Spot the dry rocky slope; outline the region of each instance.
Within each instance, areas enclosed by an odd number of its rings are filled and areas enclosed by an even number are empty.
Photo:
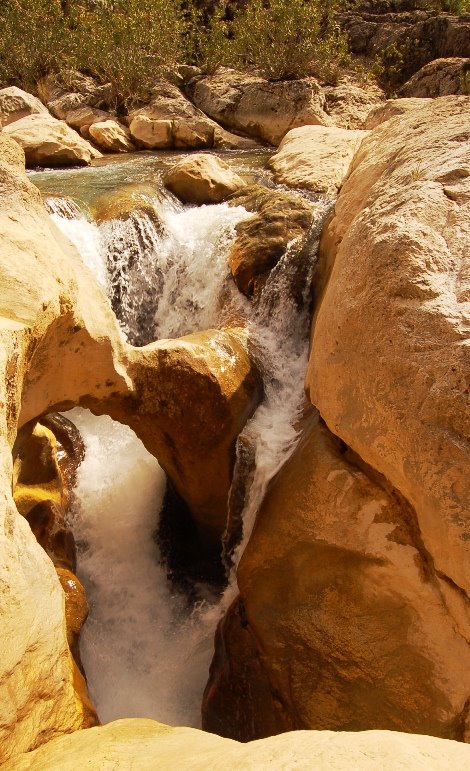
[[[470,151],[468,127],[470,97],[450,97],[429,101],[381,124],[362,141],[322,238],[315,285],[317,301],[306,387],[323,420],[310,419],[300,446],[274,482],[259,514],[257,526],[237,571],[241,596],[221,625],[204,706],[204,727],[237,739],[253,739],[291,728],[359,730],[375,727],[470,740],[470,633],[469,616],[470,462],[469,385],[470,363]],[[315,186],[314,150],[310,142],[305,144]]]

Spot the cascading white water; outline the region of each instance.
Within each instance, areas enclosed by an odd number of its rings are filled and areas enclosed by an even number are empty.
[[[108,292],[108,275],[105,255],[102,248],[100,235],[98,227],[95,223],[91,222],[81,213],[79,208],[69,199],[58,197],[46,197],[45,204],[53,221],[76,247],[86,265],[94,274],[98,282],[104,290]]]
[[[190,610],[181,596],[172,589],[158,560],[158,551],[152,539],[163,489],[162,471],[129,429],[77,410],[72,416],[84,437],[87,453],[79,473],[77,492],[80,505],[72,527],[80,544],[79,574],[85,584],[92,609],[82,635],[81,651],[93,698],[103,721],[126,716],[152,717],[171,724],[199,726],[201,699],[213,650],[214,627],[236,593],[235,570],[223,598],[215,603],[205,602]],[[243,431],[255,450],[256,468],[243,515],[244,529],[242,541],[233,554],[234,565],[238,564],[268,484],[296,444],[295,423],[303,404],[303,379],[307,358],[308,310],[299,310],[290,292],[292,266],[288,252],[272,272],[259,302],[253,306],[235,290],[226,266],[227,247],[237,222],[249,216],[244,209],[223,204],[189,209],[162,205],[159,212],[165,227],[158,230],[150,218],[141,218],[138,226],[141,230],[130,271],[137,292],[143,272],[145,276],[141,299],[147,312],[151,307],[152,322],[143,332],[158,337],[173,337],[220,323],[222,294],[225,314],[230,303],[243,309],[252,338],[258,350],[265,381],[265,400]],[[123,239],[122,228],[100,227],[100,243],[87,244],[102,253],[117,255],[116,243]],[[135,223],[126,221],[125,243],[130,244],[136,233]],[[130,305],[124,327],[132,340],[129,322],[138,323]],[[115,273],[126,281],[125,258]],[[156,298],[145,306],[152,280]],[[327,210],[317,205],[317,224]],[[314,260],[303,278],[307,288]],[[67,233],[69,219],[57,222]]]

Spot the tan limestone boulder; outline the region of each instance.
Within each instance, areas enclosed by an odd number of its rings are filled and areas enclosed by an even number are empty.
[[[130,132],[127,128],[120,124],[115,120],[111,119],[94,123],[89,126],[88,132],[92,141],[101,149],[105,151],[117,153],[134,151],[136,148],[132,140]]]
[[[258,77],[223,68],[214,74],[194,81],[190,86],[191,96],[196,106],[227,129],[239,131],[276,146],[290,129],[304,125],[331,125],[332,122],[325,110],[325,97],[317,81],[312,78],[290,81],[270,82]]]
[[[449,95],[470,95],[470,59],[466,58],[457,57],[436,59],[428,63],[415,73],[400,89],[400,95],[404,97],[417,98],[432,98]]]
[[[126,719],[112,722],[102,727],[94,728],[57,739],[33,752],[18,756],[4,767],[6,771],[75,771],[88,766],[106,771],[114,769],[145,771],[158,767],[159,771],[173,771],[178,768],[187,771],[220,771],[270,769],[277,771],[295,769],[302,771],[350,771],[354,768],[358,771],[395,771],[400,768],[412,771],[466,771],[470,761],[470,748],[464,744],[430,737],[383,731],[352,732],[336,733],[329,731],[298,731],[247,744],[242,744],[191,728],[175,728],[146,719]]]
[[[336,195],[348,173],[353,159],[367,133],[362,130],[350,130],[334,127],[312,126],[303,126],[289,131],[282,141],[276,154],[268,162],[278,182],[291,186],[310,190],[330,196]]]
[[[313,221],[313,208],[296,194],[268,189],[257,185],[252,185],[240,190],[231,197],[230,204],[243,207],[253,213],[253,217],[242,221],[236,227],[236,236],[230,245],[228,261],[234,280],[241,292],[250,297],[258,294],[264,284],[269,273],[289,248],[293,263],[297,255],[301,255],[305,240]]]
[[[3,587],[0,621],[0,763],[19,752],[28,751],[55,736],[77,730],[89,721],[89,708],[82,697],[77,699],[79,675],[70,655],[66,633],[64,593],[51,560],[37,542],[26,519],[19,514],[12,496],[13,461],[12,450],[19,429],[48,412],[67,409],[79,403],[100,414],[107,412],[122,422],[131,423],[152,452],[160,452],[169,473],[179,464],[179,488],[184,496],[188,477],[188,496],[201,513],[201,528],[213,534],[223,521],[222,500],[227,501],[236,435],[256,405],[261,390],[259,378],[250,361],[245,333],[215,331],[176,341],[164,341],[137,350],[126,344],[104,293],[69,241],[64,237],[47,214],[38,190],[25,176],[23,151],[4,131],[0,135],[0,337],[0,398],[6,407],[0,414],[0,483],[4,503],[0,511],[0,579]],[[200,480],[214,479],[213,491]],[[179,441],[189,442],[188,453]],[[163,426],[159,434],[152,427]]]
[[[172,137],[172,122],[169,120],[155,120],[145,115],[139,115],[134,116],[131,120],[129,128],[133,140],[141,147],[145,149],[171,149],[173,140]]]
[[[214,143],[214,131],[217,125],[190,102],[175,85],[167,81],[159,81],[153,90],[153,94],[149,104],[132,111],[129,116],[130,134],[139,145],[148,149],[171,149],[194,150],[212,147]]]
[[[6,88],[0,89],[0,128],[29,115],[34,114],[49,114],[47,109],[39,99],[15,86],[11,86]]]
[[[101,153],[74,131],[64,122],[56,119],[49,115],[33,114],[6,126],[4,132],[13,138],[24,149],[27,166],[60,166],[76,164],[81,165],[89,164],[93,158],[101,157]]]
[[[364,129],[371,130],[388,120],[405,114],[413,110],[422,108],[426,102],[420,98],[399,98],[388,100],[384,103],[373,109],[368,115],[364,123]]]
[[[164,185],[184,203],[204,204],[219,203],[241,188],[246,187],[246,182],[236,173],[232,170],[226,162],[214,155],[206,153],[189,156],[179,161],[166,172],[164,178]]]
[[[90,139],[89,130],[90,126],[95,123],[106,121],[113,118],[111,114],[107,112],[87,105],[83,105],[66,113],[64,119],[69,126],[79,132],[84,138],[88,140]]]
[[[308,421],[299,446],[272,483],[257,518],[256,527],[240,563],[237,576],[241,598],[222,623],[203,708],[203,728],[245,741],[275,732],[301,728],[342,730],[389,729],[469,741],[470,723],[467,708],[470,691],[470,653],[467,633],[458,625],[437,571],[423,545],[415,512],[382,478],[342,445],[314,415]],[[254,693],[249,703],[245,693]]]
[[[338,199],[334,216],[322,236],[318,278],[326,287],[313,324],[311,353],[306,382],[311,398],[331,430],[396,487],[415,510],[421,539],[457,627],[470,637],[467,606],[470,589],[470,478],[468,474],[470,433],[468,395],[470,364],[468,295],[470,284],[470,156],[468,144],[469,97],[441,97],[378,127],[363,142]]]

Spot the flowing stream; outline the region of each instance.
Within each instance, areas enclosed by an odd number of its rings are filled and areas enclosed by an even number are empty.
[[[122,329],[131,343],[141,345],[159,338],[170,338],[219,325],[236,314],[244,317],[264,375],[265,399],[243,431],[243,442],[250,446],[256,464],[242,515],[244,536],[229,556],[233,565],[226,590],[221,597],[200,586],[198,603],[193,604],[169,582],[153,537],[165,489],[165,474],[129,428],[78,408],[68,414],[83,436],[87,454],[79,470],[76,509],[71,523],[78,546],[78,574],[87,590],[91,611],[81,636],[81,653],[92,697],[103,722],[123,717],[147,717],[171,724],[199,726],[201,701],[211,659],[215,626],[237,592],[235,569],[244,550],[268,484],[294,448],[297,436],[295,426],[303,406],[303,382],[308,350],[308,295],[320,229],[327,209],[325,204],[314,203],[316,215],[311,235],[310,262],[303,274],[305,302],[301,310],[291,293],[294,269],[289,251],[272,272],[258,302],[251,304],[238,292],[229,274],[225,257],[237,223],[250,216],[244,209],[223,204],[193,208],[183,206],[163,192],[158,177],[168,157],[151,155],[114,163],[98,164],[92,169],[33,175],[33,180],[48,195],[46,203],[55,222],[77,247],[83,259],[106,291],[119,316]],[[94,196],[130,180],[155,184],[154,217],[143,213],[97,225],[89,213]],[[237,170],[263,180],[262,154],[241,155],[230,160]],[[64,194],[74,199],[65,203],[57,197]]]

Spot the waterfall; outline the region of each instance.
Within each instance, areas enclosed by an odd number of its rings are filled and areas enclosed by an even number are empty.
[[[82,633],[81,649],[93,699],[103,722],[125,716],[151,717],[171,724],[199,726],[201,700],[212,655],[215,626],[237,591],[235,572],[269,482],[292,451],[297,438],[295,425],[304,404],[303,379],[307,361],[309,313],[307,301],[302,305],[292,296],[293,268],[289,250],[272,271],[259,300],[250,304],[237,290],[227,271],[226,254],[237,223],[249,216],[244,209],[223,204],[186,209],[164,203],[159,207],[159,223],[144,215],[98,226],[54,214],[60,227],[74,242],[89,265],[94,252],[97,266],[106,254],[109,287],[119,296],[122,327],[132,343],[143,344],[152,339],[172,337],[223,324],[223,319],[242,312],[264,376],[265,399],[243,431],[243,440],[251,445],[256,463],[243,514],[243,537],[230,556],[233,566],[229,584],[222,598],[205,600],[191,608],[168,582],[151,535],[155,528],[164,488],[163,472],[128,428],[78,409],[69,415],[82,432],[87,452],[79,473],[77,492],[79,504],[72,524],[79,548],[79,576],[85,584],[92,610]],[[328,209],[317,203],[308,259],[303,268],[303,287],[307,298],[321,224]],[[80,238],[69,224],[81,222]]]
[[[94,274],[98,282],[104,290],[108,292],[108,274],[105,255],[103,250],[98,226],[94,223],[89,221],[72,200],[61,197],[46,197],[45,203],[52,220],[76,247],[86,265]]]

